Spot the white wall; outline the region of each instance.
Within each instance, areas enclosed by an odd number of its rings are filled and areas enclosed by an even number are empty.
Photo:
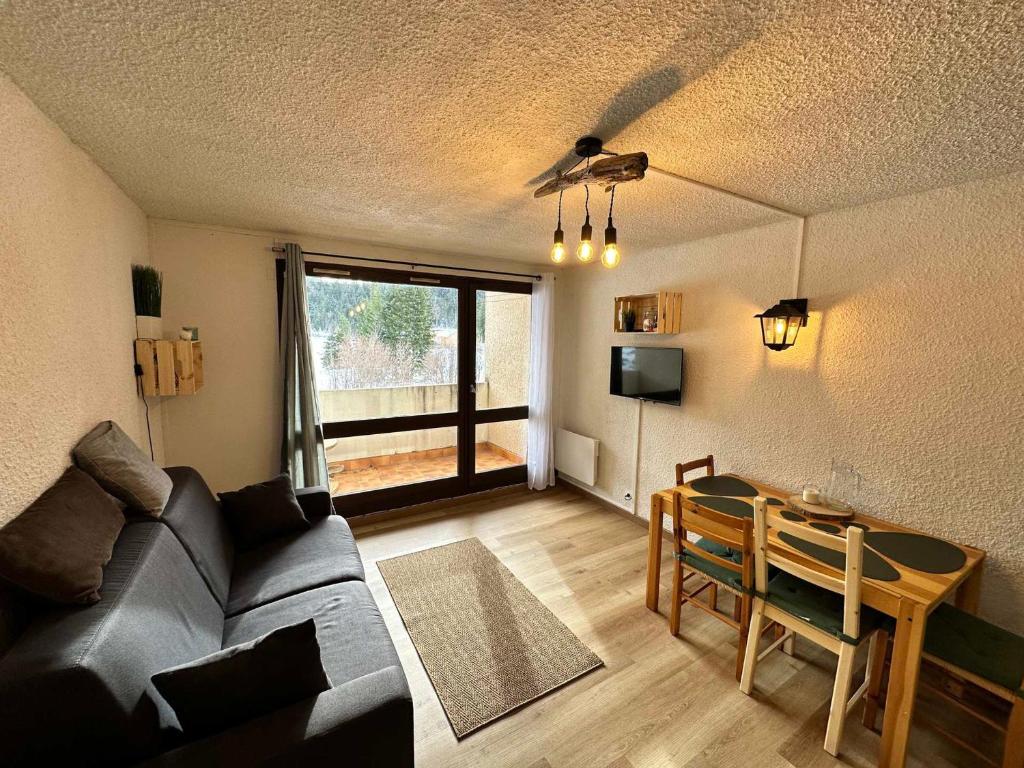
[[[609,347],[615,344],[658,344],[685,348],[685,393],[682,407],[644,405],[638,511],[647,517],[651,492],[672,484],[674,463],[714,453],[718,471],[733,471],[795,490],[805,481],[826,481],[832,456],[852,462],[866,477],[863,507],[873,514],[988,550],[984,612],[1019,630],[1024,628],[1024,536],[1019,518],[1024,507],[1024,308],[1021,276],[1024,263],[1024,177],[1024,173],[815,216],[808,221],[801,294],[810,299],[811,319],[791,351],[773,352],[763,348],[753,314],[791,295],[795,224],[783,223],[640,254],[628,252],[628,230],[621,224],[624,259],[620,269],[574,268],[565,272],[560,319],[564,333],[576,343],[561,345],[562,426],[602,440],[598,491],[619,503],[632,482],[637,403],[608,395]],[[683,333],[660,340],[611,333],[612,296],[671,288],[684,292]]]
[[[134,316],[130,264],[149,262],[146,219],[143,213],[86,154],[77,147],[6,76],[0,75],[0,366],[0,523],[15,516],[56,478],[70,462],[69,450],[97,421],[115,419],[138,444],[149,450],[143,405],[136,394],[133,366]],[[158,461],[161,453],[159,406],[153,403],[154,440]]]
[[[298,242],[305,250],[441,264],[445,263],[519,272],[534,272],[537,268],[511,262],[485,261],[350,242],[326,240],[306,235],[243,231],[159,220],[150,220],[150,241],[154,264],[164,272],[164,330],[197,324],[203,344],[205,386],[195,397],[168,400],[163,408],[166,460],[169,465],[184,464],[196,467],[215,491],[228,490],[266,479],[280,471],[280,441],[281,395],[278,369],[276,276],[272,246],[290,241]]]

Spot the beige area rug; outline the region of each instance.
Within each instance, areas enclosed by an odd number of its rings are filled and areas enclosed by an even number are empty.
[[[603,661],[588,648],[523,585],[478,539],[472,538],[377,563],[457,738],[462,738],[485,725],[602,665]]]

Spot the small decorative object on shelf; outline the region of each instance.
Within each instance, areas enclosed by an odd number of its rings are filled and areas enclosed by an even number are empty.
[[[620,333],[655,333],[665,335],[678,334],[681,329],[682,293],[677,292],[662,291],[656,293],[616,297],[614,331]],[[626,323],[626,309],[632,311],[633,322]]]
[[[635,310],[627,304],[626,308],[620,311],[620,328],[625,332],[633,332],[635,327],[636,319],[636,314]]]
[[[179,335],[182,340],[195,341],[199,341],[199,330],[197,326],[183,326]]]

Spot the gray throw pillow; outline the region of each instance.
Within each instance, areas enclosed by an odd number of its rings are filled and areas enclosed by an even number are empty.
[[[124,523],[123,514],[113,499],[88,475],[75,467],[69,467],[60,479],[27,508],[0,530],[0,577],[30,593],[59,603],[90,604],[99,601],[104,566],[109,562],[114,544]]]
[[[215,733],[312,697],[333,687],[323,668],[314,619],[310,619],[277,629],[254,640],[161,672],[151,677],[155,688],[174,711],[185,736],[192,739]]]
[[[119,499],[132,509],[157,517],[161,515],[172,490],[173,484],[169,476],[159,467],[112,421],[104,421],[99,424],[79,441],[73,450],[76,464],[91,475],[107,492]]]
[[[282,474],[270,480],[245,487],[237,491],[218,493],[224,514],[237,546],[242,550],[251,549],[285,534],[309,529],[310,524],[296,498],[289,475]]]

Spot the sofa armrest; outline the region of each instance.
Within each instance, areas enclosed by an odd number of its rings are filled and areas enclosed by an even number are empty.
[[[321,518],[335,513],[331,495],[329,489],[324,486],[315,486],[310,488],[296,489],[295,495],[307,518]]]
[[[174,766],[321,766],[351,766],[355,768],[414,768],[413,704],[406,680],[400,667],[393,666],[379,670],[326,691],[315,697],[165,753],[142,764],[147,768],[170,768]]]

